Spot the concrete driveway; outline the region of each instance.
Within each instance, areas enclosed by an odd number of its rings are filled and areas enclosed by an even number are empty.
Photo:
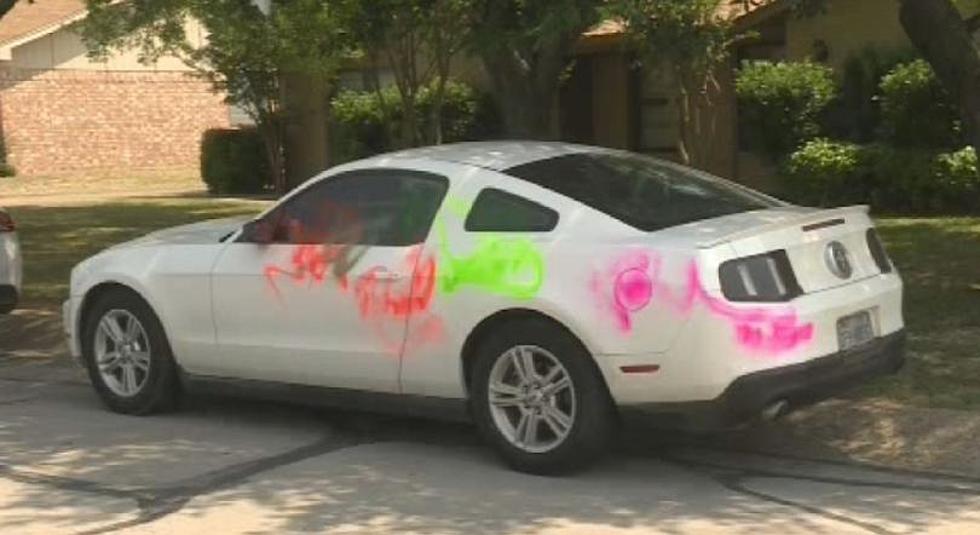
[[[774,533],[980,533],[980,478],[879,468],[847,461],[813,460],[787,452],[777,455],[726,450],[718,440],[632,433],[605,463],[586,473],[558,479],[522,475],[503,468],[467,426],[223,399],[194,399],[178,414],[141,418],[105,412],[81,375],[60,356],[38,351],[5,351],[0,348],[0,533],[160,533],[408,533],[462,535],[481,534]]]

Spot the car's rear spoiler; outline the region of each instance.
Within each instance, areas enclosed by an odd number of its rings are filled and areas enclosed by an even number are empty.
[[[703,249],[714,247],[718,245],[772,230],[799,225],[803,231],[811,231],[846,222],[846,217],[856,213],[867,214],[871,208],[867,205],[853,205],[844,207],[804,212],[796,217],[754,227],[719,236],[714,236],[710,239],[698,243],[698,247]]]

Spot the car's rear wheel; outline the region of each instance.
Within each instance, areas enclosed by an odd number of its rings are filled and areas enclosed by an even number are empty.
[[[159,320],[150,307],[138,295],[123,289],[114,289],[100,295],[84,317],[82,339],[84,360],[92,383],[103,402],[114,411],[127,414],[146,414],[168,410],[174,407],[178,390],[176,371],[171,350]]]
[[[482,433],[508,463],[517,470],[540,474],[561,473],[586,467],[602,455],[615,429],[615,414],[606,387],[587,350],[565,330],[548,321],[533,319],[508,324],[477,348],[471,379],[471,402],[476,422]]]

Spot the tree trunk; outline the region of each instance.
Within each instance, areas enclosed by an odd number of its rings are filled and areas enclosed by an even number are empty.
[[[444,143],[443,120],[442,113],[445,97],[448,75],[440,69],[436,83],[435,91],[432,104],[431,119],[433,127],[433,144],[440,145]]]
[[[540,61],[537,65],[529,66],[512,52],[486,54],[483,58],[486,69],[491,74],[493,93],[501,114],[505,135],[515,139],[556,139],[554,114],[557,95],[559,78],[565,65],[563,58],[549,61]]]
[[[980,48],[968,32],[966,24],[951,0],[898,0],[900,4],[900,22],[914,45],[933,68],[942,84],[959,105],[967,141],[980,153]]]
[[[284,142],[286,187],[295,187],[328,167],[329,161],[328,102],[328,84],[322,77],[301,73],[289,73],[283,76],[283,106],[285,113]]]
[[[287,190],[287,185],[283,153],[282,130],[280,122],[277,118],[267,117],[265,119],[258,121],[257,128],[262,137],[269,165],[274,192],[278,195],[284,194]]]

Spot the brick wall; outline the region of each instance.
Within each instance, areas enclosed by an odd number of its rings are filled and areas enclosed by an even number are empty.
[[[109,72],[70,70],[33,71],[8,69],[0,72],[0,105],[3,134],[10,162],[20,175],[53,175],[95,170],[122,174],[132,171],[197,171],[201,133],[207,128],[228,126],[228,110],[220,95],[212,93],[208,83],[178,72]]]

